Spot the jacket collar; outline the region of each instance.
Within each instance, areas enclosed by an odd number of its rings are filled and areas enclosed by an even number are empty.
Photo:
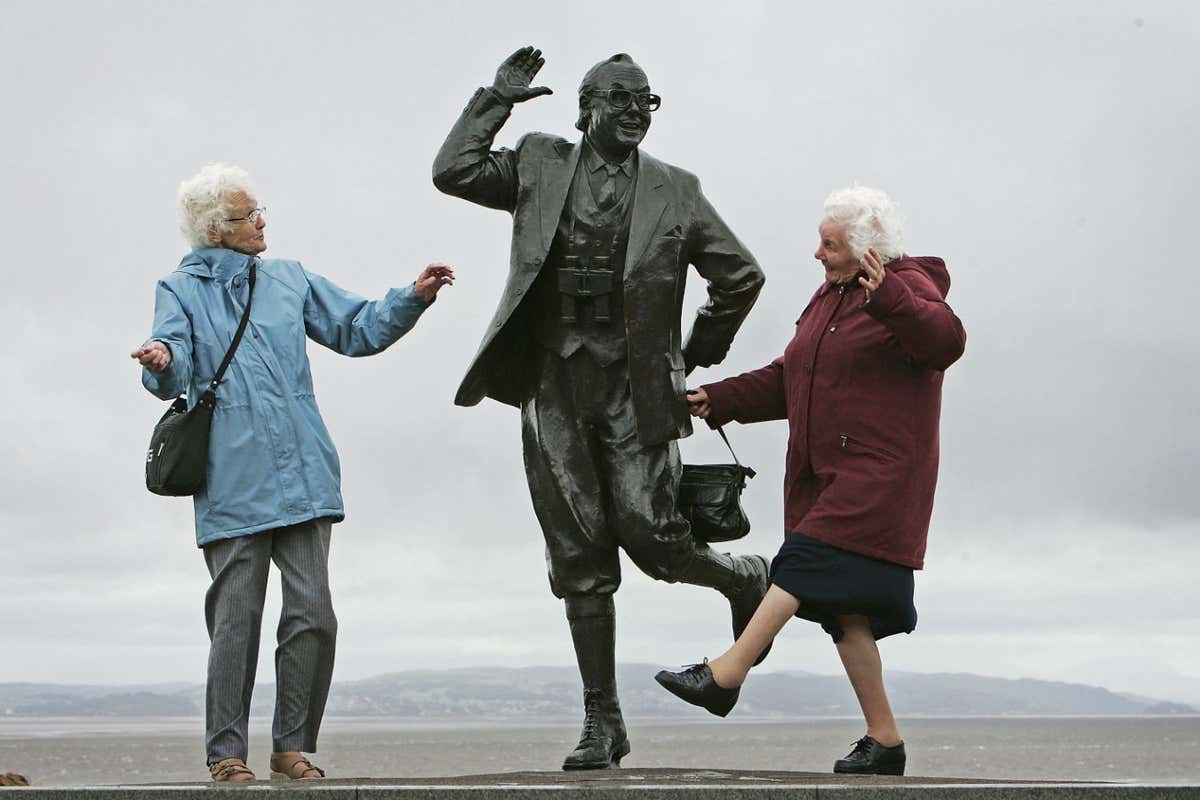
[[[639,150],[638,167],[638,176],[634,192],[634,205],[626,257],[626,269],[631,270],[636,267],[653,236],[658,229],[665,210],[668,204],[668,197],[665,188],[668,181],[667,171],[664,164],[648,154]]]
[[[817,296],[823,296],[831,292],[837,291],[839,287],[844,285],[847,292],[857,289],[861,289],[862,285],[858,281],[858,277],[865,274],[860,271],[856,277],[850,281],[844,284],[839,284],[827,281],[824,282],[817,292]],[[907,255],[902,255],[891,261],[887,262],[883,265],[886,272],[893,272],[900,268],[903,261],[909,258]]]
[[[541,215],[542,249],[543,254],[548,253],[557,229],[558,221],[562,213],[569,187],[579,161],[583,146],[581,141],[575,144],[556,149],[542,159],[539,181],[539,202]]]
[[[184,256],[179,265],[177,270],[193,275],[226,282],[247,269],[250,261],[255,257],[224,248],[196,248]]]
[[[817,293],[818,297],[837,291],[844,286],[847,292],[862,288],[858,282],[856,277],[855,279],[842,284],[826,281],[821,286]]]

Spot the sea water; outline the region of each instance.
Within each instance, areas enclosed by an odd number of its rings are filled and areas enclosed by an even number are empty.
[[[909,776],[1182,783],[1200,783],[1200,716],[1165,717],[913,718],[899,720],[906,742]],[[314,760],[333,777],[442,777],[530,770],[555,772],[578,737],[578,723],[515,724],[511,721],[445,722],[368,718],[326,719]],[[35,785],[75,785],[206,780],[202,719],[123,718],[53,719],[0,718],[0,770],[22,773]],[[632,752],[623,762],[624,768],[663,767],[830,772],[835,759],[847,753],[862,731],[862,720],[821,718],[780,722],[627,720]],[[263,778],[268,778],[269,720],[252,719],[249,766]]]

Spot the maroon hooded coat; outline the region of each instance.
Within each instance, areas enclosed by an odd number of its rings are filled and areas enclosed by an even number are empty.
[[[885,265],[886,277],[866,305],[864,289],[856,282],[844,285],[822,284],[798,320],[795,335],[782,356],[761,369],[704,386],[710,400],[710,426],[732,421],[747,423],[787,418],[789,425],[784,494],[786,531],[801,533],[842,549],[918,569],[923,565],[938,469],[940,404],[943,371],[963,354],[966,336],[961,322],[944,301],[951,283],[941,258],[904,256]]]

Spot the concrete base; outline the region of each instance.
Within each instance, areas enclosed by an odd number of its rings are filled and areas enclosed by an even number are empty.
[[[520,772],[432,779],[331,779],[312,781],[229,784],[204,783],[78,787],[0,788],[0,800],[117,800],[125,798],[163,798],[167,800],[210,800],[227,797],[268,796],[273,800],[296,798],[303,800],[682,800],[914,800],[1138,800],[1200,800],[1200,785],[1167,785],[983,780],[911,777],[843,776],[821,773],[654,768],[566,772]]]

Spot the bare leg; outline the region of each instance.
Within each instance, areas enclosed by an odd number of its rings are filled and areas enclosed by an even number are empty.
[[[885,690],[880,656],[867,616],[839,616],[838,621],[844,631],[844,637],[836,646],[844,668],[854,690],[867,724],[867,734],[885,747],[892,747],[902,742]]]
[[[772,584],[742,634],[728,650],[716,659],[709,662],[715,682],[723,688],[733,688],[741,686],[755,661],[799,608],[799,600],[776,585]]]

